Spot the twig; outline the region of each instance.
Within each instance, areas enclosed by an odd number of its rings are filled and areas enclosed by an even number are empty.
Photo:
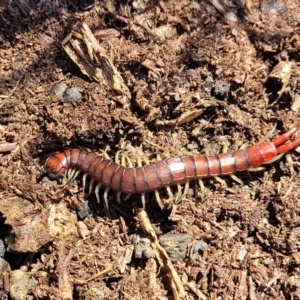
[[[165,269],[169,276],[170,282],[175,300],[184,299],[185,297],[185,291],[182,283],[177,272],[176,271],[172,263],[165,250],[159,243],[153,227],[148,217],[147,213],[143,210],[139,210],[137,213],[136,218],[139,222],[144,232],[149,239],[154,252],[158,261],[161,266]]]
[[[69,269],[69,264],[74,252],[72,249],[69,253],[67,257],[66,254],[65,244],[61,243],[58,250],[58,264],[57,262],[58,279],[59,291],[60,299],[65,299],[72,300],[73,298],[73,285],[70,278]]]

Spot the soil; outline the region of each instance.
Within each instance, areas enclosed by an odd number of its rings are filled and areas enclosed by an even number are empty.
[[[165,156],[204,153],[216,154],[239,149],[262,140],[278,136],[298,122],[300,94],[300,0],[272,1],[168,1],[93,1],[2,0],[0,6],[0,173],[0,264],[1,268],[0,299],[269,299],[300,299],[300,175],[299,153],[294,150],[256,172],[243,171],[237,174],[242,184],[228,176],[222,177],[223,181],[212,178],[204,179],[202,190],[197,181],[189,184],[188,191],[180,202],[170,198],[170,191],[163,189],[158,191],[164,208],[159,206],[155,193],[147,193],[145,210],[153,227],[156,237],[149,235],[137,215],[142,206],[141,195],[133,195],[127,200],[123,194],[119,204],[116,192],[100,189],[100,204],[93,193],[83,192],[81,176],[69,183],[65,178],[54,180],[44,175],[37,166],[43,166],[47,158],[57,151],[78,147],[101,153],[103,149],[113,160],[118,152],[126,164],[159,160]],[[120,75],[120,89],[104,81],[105,77],[89,76],[64,48],[63,43],[70,34],[82,44],[81,27],[83,23],[88,26],[103,51],[93,67],[106,71],[105,62],[113,76]],[[81,55],[82,65],[90,60],[87,50]],[[180,189],[175,186],[170,189],[176,197]],[[106,209],[103,198],[107,196],[109,205]]]

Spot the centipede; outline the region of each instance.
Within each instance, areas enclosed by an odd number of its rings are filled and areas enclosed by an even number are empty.
[[[105,155],[100,155],[94,152],[76,148],[66,149],[63,151],[55,153],[46,160],[44,166],[45,173],[52,178],[56,178],[65,176],[70,181],[74,180],[81,173],[83,173],[83,184],[85,188],[87,175],[91,178],[90,189],[93,184],[96,184],[95,192],[99,201],[99,189],[105,186],[104,198],[107,208],[108,204],[107,194],[109,190],[129,195],[134,194],[140,194],[144,195],[149,192],[155,192],[157,196],[158,190],[165,188],[169,189],[172,186],[185,184],[195,180],[201,180],[205,178],[229,175],[242,171],[255,169],[263,165],[272,163],[281,158],[284,154],[300,145],[300,138],[291,139],[300,128],[300,121],[287,131],[271,141],[263,141],[243,149],[230,152],[213,155],[206,155],[202,154],[194,155],[182,155],[163,159],[140,166],[127,167],[110,159]],[[159,205],[163,207],[160,199],[158,199]]]

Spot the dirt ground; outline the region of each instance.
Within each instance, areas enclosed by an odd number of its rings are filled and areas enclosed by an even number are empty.
[[[150,220],[143,214],[141,195],[132,195],[127,201],[121,194],[121,204],[117,200],[117,192],[108,192],[108,211],[104,204],[105,188],[100,189],[101,202],[83,190],[81,178],[68,184],[65,179],[54,180],[41,173],[33,162],[42,167],[46,159],[54,153],[71,147],[83,147],[99,153],[103,149],[113,160],[118,152],[126,165],[146,156],[151,161],[161,160],[160,156],[176,156],[187,152],[216,154],[241,148],[245,143],[254,144],[265,138],[277,123],[273,138],[283,133],[299,120],[300,94],[300,0],[222,1],[116,1],[2,0],[0,4],[0,200],[0,299],[273,299],[300,299],[300,214],[299,153],[293,150],[261,171],[236,173],[243,185],[228,176],[222,177],[226,183],[210,178],[203,180],[204,188],[192,182],[185,197],[177,204],[166,189],[158,190],[164,208],[159,206],[155,193],[147,193],[145,210]],[[88,28],[99,51],[92,60],[82,28]],[[175,186],[170,189],[176,197],[180,190]]]

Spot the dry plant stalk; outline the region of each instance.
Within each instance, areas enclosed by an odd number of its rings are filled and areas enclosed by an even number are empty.
[[[73,285],[70,278],[69,269],[69,264],[71,259],[73,255],[73,251],[70,251],[69,255],[67,257],[66,254],[66,250],[65,245],[66,244],[62,243],[59,245],[58,258],[58,262],[57,266],[58,274],[58,284],[59,286],[58,290],[59,294],[59,298],[65,300],[72,300],[73,298]]]
[[[164,248],[160,245],[157,237],[150,221],[147,214],[145,210],[138,210],[136,217],[140,224],[144,232],[151,242],[151,246],[160,265],[165,269],[169,276],[170,282],[175,300],[184,299],[185,297],[185,293],[183,285],[176,270],[175,270],[173,265]]]
[[[106,53],[106,50],[100,46],[97,40],[86,23],[82,23],[79,30],[81,32],[72,32],[66,37],[62,43],[62,46],[69,56],[80,69],[82,73],[89,77],[92,80],[96,80],[100,85],[108,87],[123,97],[117,97],[115,100],[120,102],[125,109],[128,106],[130,97],[130,92],[122,77]]]

